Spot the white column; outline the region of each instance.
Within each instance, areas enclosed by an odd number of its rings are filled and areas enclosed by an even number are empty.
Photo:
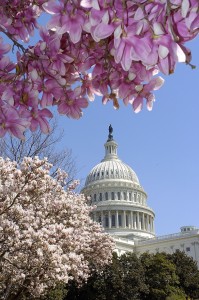
[[[141,225],[140,216],[139,212],[137,212],[138,220],[138,229],[141,230]]]
[[[134,229],[133,228],[133,224],[134,226],[133,221],[134,221],[133,218],[133,212],[131,210],[130,215],[130,228]]]
[[[109,223],[109,228],[113,227],[112,226],[112,225],[111,222],[112,224],[111,220],[112,222],[111,217],[111,213],[112,212],[108,211],[108,215]]]
[[[119,228],[118,215],[118,211],[116,211],[116,228]]]
[[[154,218],[152,216],[152,231],[154,234]]]
[[[123,227],[126,228],[126,213],[127,212],[123,211]]]
[[[144,226],[145,228],[144,223],[144,213],[141,213],[141,230],[144,230]]]
[[[137,229],[137,222],[136,219],[137,221],[136,214],[136,213],[133,213],[134,225],[134,229]]]
[[[149,231],[149,215],[147,213],[146,218],[147,225],[146,223],[147,227],[146,225],[146,230]]]

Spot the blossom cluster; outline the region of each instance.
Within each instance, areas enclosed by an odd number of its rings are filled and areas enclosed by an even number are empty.
[[[59,171],[57,178],[52,178],[49,174],[51,165],[45,160],[40,160],[37,157],[33,158],[24,158],[19,167],[15,162],[0,158],[0,240],[1,244],[0,251],[0,299],[18,299],[16,295],[21,295],[20,299],[24,298],[29,299],[39,298],[39,296],[58,283],[67,283],[69,279],[74,279],[78,281],[85,279],[89,276],[90,267],[99,268],[111,260],[114,244],[112,238],[104,232],[101,226],[90,218],[90,213],[92,209],[87,203],[83,195],[74,193],[71,186],[68,190],[64,190],[62,186],[66,174]]]
[[[92,0],[31,0],[27,1],[15,0],[0,0],[0,31],[6,35],[19,49],[16,54],[16,63],[11,62],[8,55],[12,45],[5,44],[1,37],[0,44],[0,136],[4,136],[7,131],[22,139],[24,130],[29,127],[33,132],[39,126],[44,133],[49,132],[48,118],[52,117],[50,106],[57,106],[58,113],[77,119],[82,116],[82,110],[88,106],[88,100],[93,101],[96,95],[101,96],[104,104],[111,100],[115,109],[119,108],[119,100],[123,101],[125,105],[130,104],[136,113],[141,110],[145,99],[147,108],[151,111],[155,98],[153,92],[161,87],[164,79],[156,75],[160,72],[166,75],[173,73],[178,62],[184,62],[191,65],[191,51],[185,46],[186,42],[196,37],[199,31],[199,4],[198,0]],[[25,47],[19,41],[27,42],[38,28],[41,39],[34,45]],[[45,28],[38,25],[37,21],[42,13],[48,13],[51,17]]]

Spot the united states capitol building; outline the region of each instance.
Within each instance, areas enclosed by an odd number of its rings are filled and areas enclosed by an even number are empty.
[[[193,226],[182,226],[179,233],[171,234],[164,236],[156,236],[154,226],[155,212],[148,206],[147,199],[147,195],[140,183],[138,177],[131,167],[120,160],[117,154],[117,144],[113,137],[113,129],[110,124],[108,139],[105,145],[105,154],[104,159],[91,170],[86,179],[85,185],[81,192],[90,198],[91,204],[95,206],[92,216],[94,220],[102,224],[104,228],[114,239],[116,243],[116,247],[115,251],[120,255],[128,251],[132,252],[141,253],[148,251],[150,253],[162,252],[173,253],[178,249],[193,257],[197,262],[199,267],[199,229]]]

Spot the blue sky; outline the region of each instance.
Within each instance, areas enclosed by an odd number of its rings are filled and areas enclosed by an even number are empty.
[[[82,119],[77,121],[63,117],[59,117],[59,125],[64,131],[64,137],[58,148],[71,148],[76,159],[78,170],[77,176],[83,183],[88,173],[104,156],[104,144],[107,138],[109,124],[112,124],[114,131],[114,139],[119,143],[118,154],[122,160],[133,168],[148,195],[148,205],[153,208],[156,214],[155,224],[156,228],[156,234],[161,235],[178,232],[182,225],[194,225],[199,227],[199,102],[199,56],[197,52],[199,48],[199,39],[196,39],[189,44],[193,55],[192,63],[198,67],[194,70],[183,64],[179,64],[174,74],[167,77],[164,85],[156,94],[156,101],[152,112],[148,112],[145,108],[140,114],[135,114],[130,105],[126,108],[122,103],[118,111],[113,110],[112,103],[103,106],[99,97],[85,110]]]

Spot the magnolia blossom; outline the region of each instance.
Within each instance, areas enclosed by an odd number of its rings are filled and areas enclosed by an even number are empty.
[[[104,232],[101,226],[90,218],[91,207],[87,205],[87,202],[83,195],[74,193],[73,188],[77,185],[76,181],[69,186],[68,190],[64,190],[63,183],[66,178],[66,174],[58,169],[56,178],[53,179],[49,174],[51,166],[46,160],[40,160],[37,157],[33,158],[24,158],[18,167],[16,163],[6,159],[0,158],[0,239],[1,243],[0,252],[0,299],[37,299],[49,289],[59,283],[67,283],[69,279],[74,279],[80,281],[87,278],[91,270],[91,265],[97,269],[106,264],[110,261],[114,244],[110,236]]]
[[[23,139],[24,127],[34,131],[39,125],[44,133],[49,131],[48,120],[52,115],[50,111],[51,106],[57,106],[58,113],[77,119],[81,117],[89,102],[94,100],[96,95],[102,97],[102,102],[112,101],[115,108],[119,108],[119,101],[123,101],[125,105],[132,104],[135,113],[141,110],[144,97],[146,99],[147,109],[151,110],[154,99],[153,90],[157,89],[151,82],[157,81],[163,83],[157,75],[160,71],[167,76],[175,71],[176,63],[183,62],[191,66],[191,51],[186,47],[186,43],[197,36],[199,31],[199,0],[156,0],[152,1],[144,0],[140,1],[106,0],[76,0],[72,1],[58,0],[29,0],[25,1],[17,0],[0,0],[0,30],[7,38],[5,42],[0,36],[0,107],[0,119],[1,137],[7,132]],[[20,125],[16,131],[11,130],[11,114],[3,114],[4,108],[8,103],[21,121]],[[39,17],[44,13],[48,15],[49,20],[44,29],[39,23]],[[31,38],[37,30],[40,34],[40,38],[35,45],[31,45]],[[14,47],[16,59],[11,61],[11,53]],[[28,43],[26,48],[24,43]],[[6,41],[10,40],[10,44]]]

